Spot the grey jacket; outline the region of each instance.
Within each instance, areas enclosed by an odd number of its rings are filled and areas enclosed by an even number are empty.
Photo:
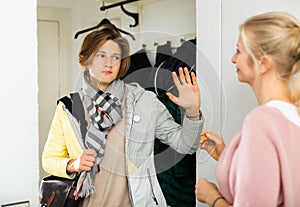
[[[126,161],[129,190],[131,196],[131,200],[134,207],[167,206],[166,202],[156,176],[156,172],[154,164],[154,139],[156,138],[160,139],[163,143],[167,144],[180,153],[185,154],[193,154],[199,147],[200,136],[203,126],[204,120],[192,121],[185,117],[182,126],[177,124],[167,109],[157,98],[155,94],[142,88],[136,83],[132,83],[130,84],[125,84],[128,90],[127,97],[125,104],[125,145]]]
[[[133,207],[163,207],[167,206],[165,199],[157,179],[154,161],[154,139],[158,138],[164,143],[169,145],[178,152],[184,154],[193,154],[199,147],[200,136],[203,126],[204,120],[192,121],[185,117],[182,126],[176,123],[166,107],[159,101],[154,93],[144,89],[136,83],[126,84],[127,95],[125,102],[125,135],[126,170],[128,181],[128,187],[132,204]],[[78,138],[80,131],[78,123],[70,113],[67,113],[74,132]],[[71,157],[77,153],[72,153],[72,149],[67,146]],[[79,144],[83,147],[83,142]]]

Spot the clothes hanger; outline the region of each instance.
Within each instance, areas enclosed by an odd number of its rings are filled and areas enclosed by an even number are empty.
[[[114,8],[112,7],[120,6],[122,11],[127,15],[133,18],[135,22],[134,24],[130,24],[130,27],[136,27],[139,23],[139,14],[137,13],[133,13],[128,11],[124,8],[124,4],[126,4],[138,1],[140,0],[127,0],[113,4],[111,4],[107,6],[104,5],[104,1],[103,4],[102,8],[101,6],[100,9],[101,11],[105,11],[107,9]]]
[[[108,20],[110,19],[105,18],[103,19],[95,26],[79,31],[76,33],[74,38],[75,38],[76,40],[79,35],[87,32],[90,31],[97,29],[102,26],[105,25],[111,25],[115,28],[122,33],[123,33],[129,36],[134,40],[135,40],[135,37],[130,33],[119,28],[118,28],[113,24]]]

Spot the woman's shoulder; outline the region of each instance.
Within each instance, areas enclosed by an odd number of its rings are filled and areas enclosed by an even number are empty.
[[[265,105],[261,105],[256,107],[252,110],[246,115],[245,121],[257,121],[261,120],[268,119],[271,117],[276,117],[276,119],[279,114],[280,116],[279,112],[272,108]]]
[[[262,105],[253,109],[245,118],[245,119],[243,123],[243,131],[251,131],[251,133],[255,133],[255,132],[259,133],[272,134],[280,134],[284,132],[285,130],[283,129],[287,129],[292,127],[294,129],[299,129],[299,128],[286,118],[282,112],[275,108],[264,105]]]
[[[273,123],[280,122],[278,123],[288,122],[288,120],[282,112],[276,108],[265,105],[262,105],[255,108],[246,115],[245,121],[252,122],[254,121],[260,124],[260,122],[266,123],[265,122],[271,123],[275,124]]]

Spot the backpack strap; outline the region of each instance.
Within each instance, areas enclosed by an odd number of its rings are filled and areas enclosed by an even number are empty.
[[[57,100],[57,104],[59,104],[60,100],[62,102],[72,115],[72,100],[69,98],[71,97],[65,96]],[[77,117],[76,118],[77,120]]]
[[[85,118],[85,114],[82,101],[80,96],[78,92],[74,92],[76,93],[70,93],[70,97],[66,96],[63,97],[58,100],[57,99],[57,104],[61,101],[70,112],[77,120],[79,123],[84,144],[85,142],[85,138],[87,131],[87,122]]]
[[[85,138],[87,131],[87,122],[85,118],[85,112],[84,110],[82,101],[80,96],[78,92],[74,93],[72,93],[70,94],[72,101],[73,99],[72,113],[74,116],[78,121],[80,125],[80,128],[82,136],[84,142],[85,144]]]

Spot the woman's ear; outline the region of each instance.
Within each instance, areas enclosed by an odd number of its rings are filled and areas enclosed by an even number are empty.
[[[260,73],[263,74],[267,73],[271,67],[271,61],[269,56],[265,55],[264,55],[260,58],[259,63],[260,69]]]

